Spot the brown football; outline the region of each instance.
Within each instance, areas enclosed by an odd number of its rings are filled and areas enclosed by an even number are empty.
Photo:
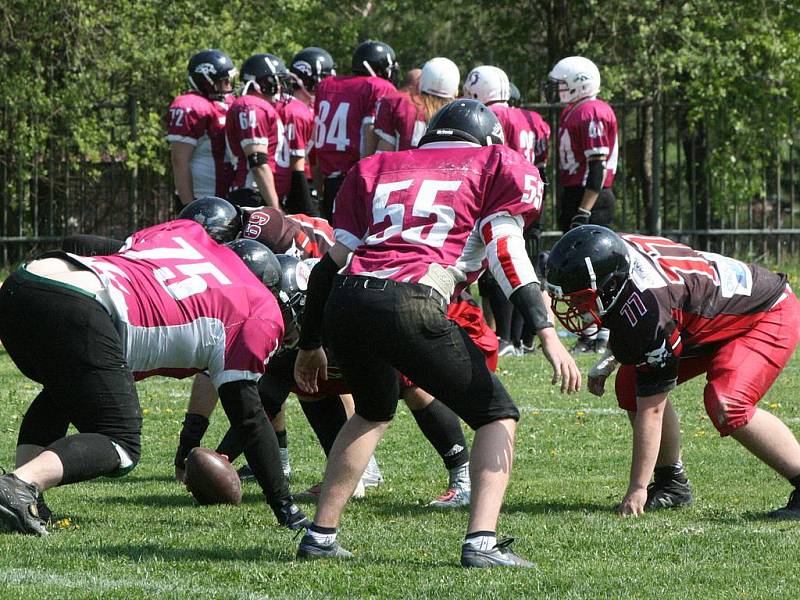
[[[212,450],[200,447],[196,447],[190,451],[186,462],[185,475],[185,485],[190,492],[201,505],[220,504],[240,505],[242,498],[242,491],[239,477],[236,471],[226,457]]]

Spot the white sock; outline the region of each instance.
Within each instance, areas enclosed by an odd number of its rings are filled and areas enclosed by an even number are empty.
[[[307,535],[310,535],[318,545],[327,546],[332,544],[336,539],[337,533],[322,533],[315,531],[312,527],[307,530]]]
[[[497,545],[496,535],[480,535],[465,539],[465,544],[468,544],[481,551],[489,551]]]

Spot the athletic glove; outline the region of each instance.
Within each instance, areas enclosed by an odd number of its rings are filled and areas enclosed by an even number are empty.
[[[590,220],[591,216],[591,211],[583,208],[579,207],[576,213],[571,220],[570,229],[573,229],[580,226],[588,224]]]

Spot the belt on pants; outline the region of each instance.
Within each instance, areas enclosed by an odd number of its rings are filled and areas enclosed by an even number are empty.
[[[361,287],[368,289],[379,291],[383,291],[390,288],[401,287],[410,287],[426,294],[442,306],[446,306],[448,302],[439,292],[432,287],[424,284],[405,282],[399,282],[391,279],[387,279],[358,275],[339,276],[338,287],[347,287],[352,288]]]

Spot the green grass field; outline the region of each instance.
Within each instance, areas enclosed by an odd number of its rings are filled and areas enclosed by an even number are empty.
[[[276,525],[255,484],[245,484],[245,501],[241,507],[198,507],[183,487],[172,481],[172,460],[188,392],[188,382],[154,378],[138,386],[145,415],[142,462],[132,474],[121,480],[102,480],[48,491],[48,504],[63,519],[45,539],[0,532],[0,598],[325,598],[329,597],[464,598],[676,598],[800,598],[800,523],[765,521],[764,512],[785,503],[790,487],[731,440],[721,440],[702,410],[702,381],[689,382],[672,395],[682,419],[686,462],[697,500],[690,509],[650,514],[638,520],[617,518],[612,509],[626,489],[631,428],[610,394],[600,400],[586,393],[564,398],[546,383],[546,365],[541,355],[501,359],[500,371],[523,412],[517,439],[517,458],[498,533],[517,537],[516,550],[539,565],[536,570],[465,571],[458,566],[459,549],[466,522],[466,512],[434,512],[423,505],[445,488],[446,474],[437,456],[421,435],[407,409],[402,408],[377,453],[387,482],[362,500],[350,502],[338,539],[357,556],[350,562],[297,563],[293,560],[298,540]],[[19,374],[5,353],[0,352],[0,463],[11,468],[19,421],[38,388]],[[294,489],[302,489],[319,479],[324,459],[294,398],[288,414]],[[800,431],[800,362],[794,360],[762,404]],[[225,418],[217,412],[207,438],[212,446],[223,433]],[[591,360],[580,360],[585,372]]]

